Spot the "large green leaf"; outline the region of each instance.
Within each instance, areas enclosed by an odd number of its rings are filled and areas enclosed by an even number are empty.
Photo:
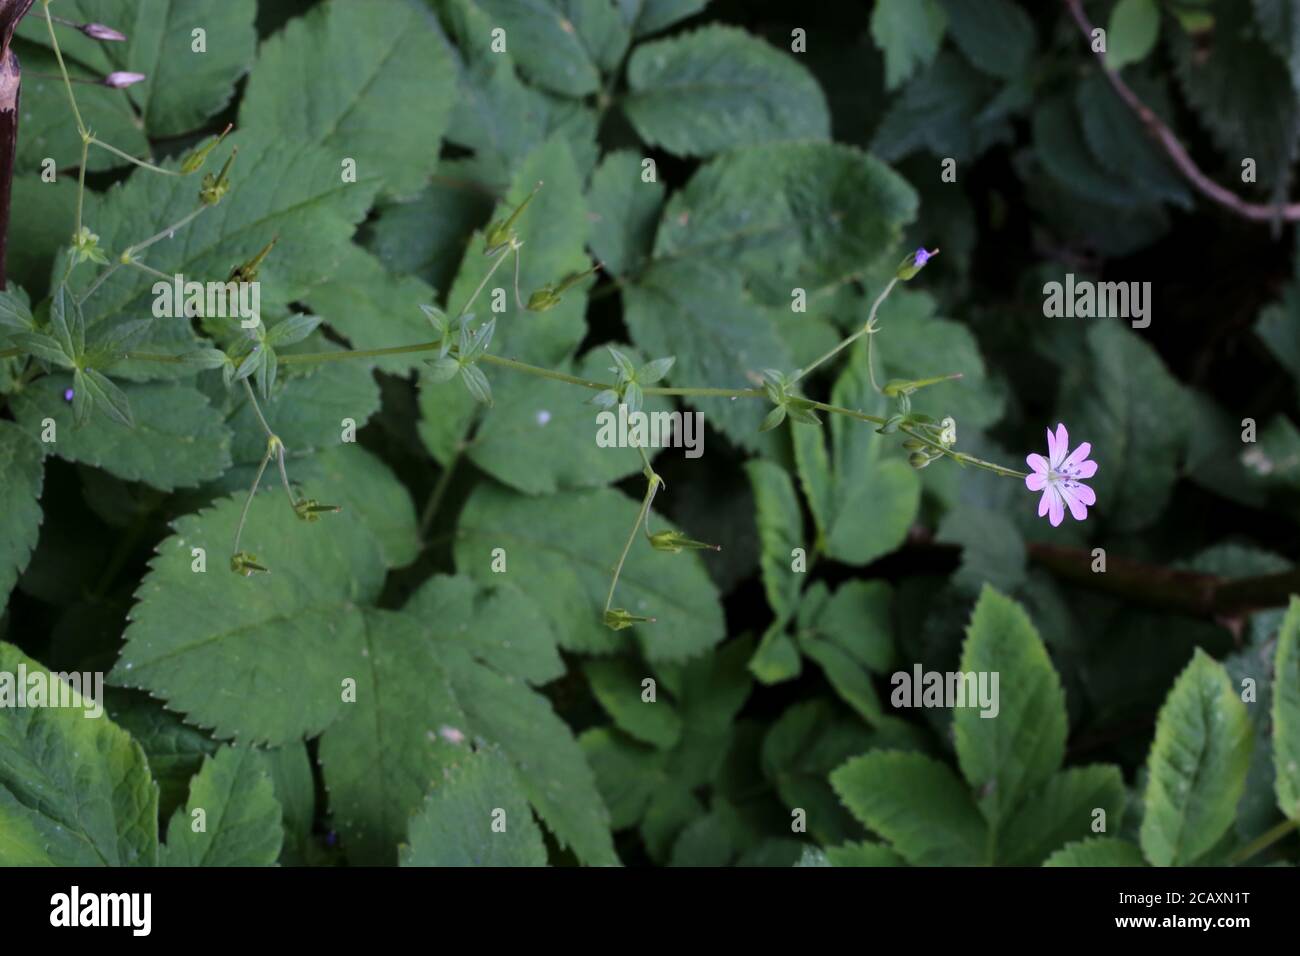
[[[714,24],[690,33],[640,45],[627,63],[630,92],[621,106],[644,141],[678,155],[697,156],[778,140],[829,139],[830,119],[824,96],[812,74],[794,58],[742,30]]]
[[[418,812],[410,821],[408,842],[401,847],[400,860],[401,866],[544,866],[547,861],[545,845],[510,764],[498,751],[466,752],[458,762],[446,768]]]
[[[1275,783],[1278,805],[1285,815],[1294,820],[1300,819],[1300,599],[1293,595],[1278,638],[1274,676],[1274,691],[1272,716]]]
[[[922,754],[893,751],[874,751],[849,761],[830,775],[831,783],[840,799],[861,822],[886,839],[907,862],[919,866],[957,866],[989,863],[986,825],[963,783],[948,767]]]
[[[670,749],[677,743],[682,731],[682,722],[673,704],[656,696],[653,700],[646,700],[643,682],[647,679],[649,668],[628,657],[587,661],[583,668],[593,695],[622,731],[642,742],[664,749]]]
[[[980,808],[992,828],[998,828],[1034,788],[1046,781],[1061,765],[1068,730],[1063,689],[1039,636],[1021,606],[986,586],[973,612],[961,660],[961,671],[990,681],[998,674],[998,687],[993,697],[997,712],[992,716],[970,701],[954,710],[953,720],[956,749],[963,775],[980,796]]]
[[[703,10],[710,0],[615,0],[623,17],[637,38],[660,31],[680,20],[691,16]]]
[[[240,124],[274,132],[285,142],[311,142],[332,158],[340,181],[342,160],[355,159],[358,180],[378,178],[394,193],[411,193],[423,183],[436,165],[441,138],[450,116],[455,80],[453,63],[431,14],[404,0],[371,0],[363,4],[342,0],[331,0],[287,24],[286,28],[263,44],[240,109]]]
[[[385,565],[377,542],[358,519],[346,512],[313,524],[303,524],[293,513],[279,488],[268,487],[252,501],[240,547],[256,556],[271,572],[247,577],[233,573],[228,564],[243,503],[242,496],[220,499],[213,507],[174,521],[175,534],[161,542],[137,593],[122,653],[110,677],[116,684],[146,689],[222,739],[278,744],[320,732],[343,712],[344,679],[357,679],[362,661],[364,625],[359,605],[377,596]],[[195,547],[205,550],[206,571],[192,571]],[[327,500],[325,490],[306,485],[303,492]]]
[[[1070,841],[1086,839],[1096,832],[1095,825],[1102,821],[1106,832],[1120,832],[1127,795],[1122,774],[1118,766],[1092,765],[1054,773],[1041,788],[1030,795],[1008,822],[998,841],[997,861],[1007,865],[1037,866],[1044,863],[1057,850],[1066,846]],[[1105,817],[1096,817],[1097,810],[1104,810]]]
[[[763,586],[769,605],[778,618],[784,621],[794,617],[804,580],[793,568],[793,551],[798,548],[808,549],[803,530],[803,519],[790,475],[773,462],[757,459],[746,463],[745,468],[753,491],[757,513],[756,517],[762,548],[760,563]]]
[[[976,67],[995,76],[1010,80],[1017,79],[1028,67],[1036,42],[1032,20],[1022,7],[1010,0],[940,0],[949,19],[949,32],[958,47]]]
[[[561,95],[579,97],[598,92],[600,85],[600,64],[609,62],[608,52],[601,56],[591,42],[625,48],[628,37],[627,27],[610,3],[599,0],[474,0],[488,14],[494,26],[505,30],[506,51],[537,85]]]
[[[1247,712],[1222,666],[1198,649],[1170,692],[1160,712],[1148,764],[1148,782],[1144,800],[1145,811],[1140,832],[1142,849],[1148,861],[1157,866],[1188,865],[1214,847],[1231,825],[1245,785],[1253,740]]]
[[[916,194],[898,175],[877,160],[844,145],[806,142],[770,144],[727,154],[709,162],[668,202],[656,239],[655,257],[710,261],[738,269],[767,293],[768,301],[789,304],[792,288],[801,287],[811,292],[862,271],[892,252],[904,227],[916,215]]]
[[[639,273],[650,256],[665,194],[665,186],[655,177],[646,182],[642,158],[634,152],[622,150],[608,153],[592,176],[586,200],[592,221],[590,242],[592,250],[602,263],[603,269],[617,276],[625,276]]]
[[[166,844],[160,851],[160,866],[267,866],[276,863],[283,841],[282,814],[264,755],[249,747],[223,747],[212,757],[206,758],[201,769],[191,782],[188,803],[175,812],[168,827]]]
[[[94,717],[91,701],[69,689],[71,707],[16,705],[16,685],[21,675],[43,674],[48,684],[50,673],[10,644],[0,642],[0,688],[5,700],[0,707],[0,865],[118,866],[153,865],[157,854],[158,793],[141,747],[102,713]]]
[[[638,513],[640,504],[611,489],[566,493],[532,500],[487,483],[476,489],[462,512],[455,550],[457,569],[485,583],[495,580],[493,549],[504,548],[507,578],[543,608],[563,648],[606,653],[629,645],[628,635],[605,628],[601,616],[613,569]],[[697,552],[671,554],[652,550],[640,534],[628,553],[613,604],[656,619],[658,623],[638,625],[632,633],[650,661],[680,660],[704,652],[723,638],[724,626],[716,588],[708,578]],[[674,527],[656,514],[650,517],[655,532]]]
[[[26,566],[35,547],[43,515],[40,502],[44,478],[43,455],[40,444],[11,422],[0,422],[0,601],[7,603],[9,594],[18,576]]]

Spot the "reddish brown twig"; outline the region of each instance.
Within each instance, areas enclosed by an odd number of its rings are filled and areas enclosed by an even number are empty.
[[[1250,203],[1212,180],[1200,169],[1171,129],[1151,110],[1147,107],[1124,81],[1119,72],[1106,66],[1105,53],[1096,53],[1104,74],[1117,94],[1137,116],[1185,178],[1203,195],[1239,216],[1256,222],[1300,221],[1300,203],[1281,205]],[[1083,9],[1081,0],[1062,0],[1090,44],[1094,28]]]
[[[6,289],[6,266],[8,227],[10,216],[11,194],[19,120],[19,105],[21,85],[21,69],[16,55],[10,48],[11,40],[19,22],[32,6],[34,0],[0,0],[0,290]]]

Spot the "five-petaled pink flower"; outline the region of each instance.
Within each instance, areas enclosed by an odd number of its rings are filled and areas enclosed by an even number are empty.
[[[1084,521],[1087,516],[1087,508],[1096,502],[1095,492],[1088,486],[1081,483],[1081,479],[1091,478],[1097,471],[1097,463],[1088,459],[1092,446],[1086,441],[1070,453],[1068,435],[1064,424],[1058,424],[1055,433],[1049,428],[1047,434],[1049,456],[1047,460],[1037,454],[1029,454],[1026,460],[1033,472],[1025,478],[1026,486],[1032,491],[1042,491],[1038,512],[1039,516],[1047,515],[1052,526],[1060,526],[1067,506],[1075,520]]]

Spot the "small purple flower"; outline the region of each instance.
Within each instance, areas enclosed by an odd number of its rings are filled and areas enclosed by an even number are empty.
[[[914,262],[917,267],[923,267],[928,261],[932,254],[922,247],[917,250],[914,255]]]
[[[1034,471],[1024,479],[1030,491],[1042,491],[1038,512],[1039,517],[1047,515],[1053,528],[1061,524],[1067,507],[1075,520],[1082,521],[1087,519],[1087,507],[1095,505],[1096,495],[1090,487],[1081,483],[1081,479],[1091,478],[1098,469],[1097,463],[1088,459],[1091,449],[1090,443],[1084,442],[1070,453],[1068,433],[1063,423],[1058,425],[1054,434],[1049,427],[1047,434],[1049,453],[1048,460],[1037,454],[1028,454],[1026,462]]]
[[[89,23],[80,27],[81,32],[87,36],[100,41],[123,42],[128,38],[118,31],[99,23]]]
[[[145,74],[123,71],[116,71],[109,74],[101,80],[101,85],[115,89],[124,89],[147,79]]]
[[[75,390],[70,387],[64,390],[63,397],[66,402],[71,402],[75,395]]]

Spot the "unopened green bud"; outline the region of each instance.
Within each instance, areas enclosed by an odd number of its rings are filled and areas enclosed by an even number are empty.
[[[230,566],[232,571],[249,578],[255,573],[268,573],[269,569],[259,563],[255,555],[245,551],[240,551],[231,556]]]
[[[182,163],[180,170],[183,175],[189,175],[199,170],[205,163],[208,156],[224,139],[233,128],[233,124],[228,124],[224,131],[214,140],[205,146],[191,153]]]
[[[606,626],[614,630],[621,630],[631,626],[635,623],[655,623],[655,618],[633,615],[623,607],[605,610],[603,621]]]
[[[238,153],[237,147],[232,152],[218,174],[214,177],[211,173],[205,174],[199,194],[199,198],[203,205],[212,206],[217,205],[229,190],[230,184],[228,173]]]
[[[514,228],[515,223],[543,185],[540,180],[534,189],[512,213],[507,219],[494,222],[489,227],[485,235],[485,255],[491,255],[495,254],[508,245],[515,239]]]
[[[908,463],[915,469],[919,470],[928,466],[935,459],[923,451],[915,451],[908,457]]]
[[[534,291],[530,296],[526,307],[531,311],[544,312],[558,305],[562,300],[555,286],[548,284]]]
[[[905,258],[900,264],[895,275],[899,279],[905,281],[912,279],[927,263],[930,259],[939,254],[939,248],[929,252],[922,247]]]
[[[683,533],[673,530],[665,530],[649,536],[651,546],[656,550],[674,554],[686,550],[710,550],[721,551],[721,546],[706,543],[688,538]]]
[[[251,282],[257,279],[261,264],[278,242],[278,235],[270,241],[265,247],[251,259],[244,263],[233,268],[228,278],[228,282]]]
[[[340,506],[330,505],[323,505],[314,499],[307,498],[297,501],[294,505],[295,514],[302,520],[310,522],[318,521],[322,514],[333,513],[338,513],[342,510]]]

